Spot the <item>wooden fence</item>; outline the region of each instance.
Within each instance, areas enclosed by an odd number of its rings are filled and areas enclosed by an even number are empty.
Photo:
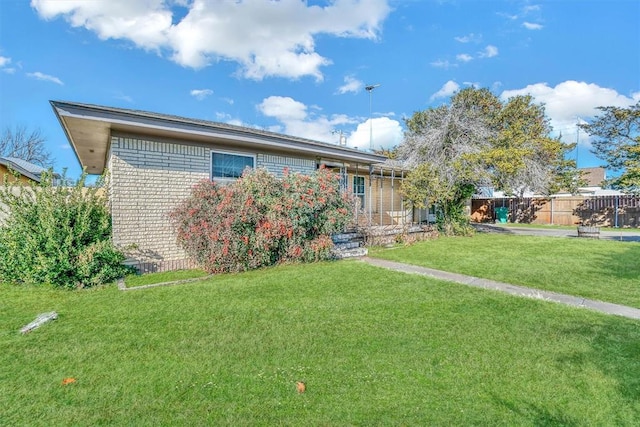
[[[516,223],[550,224],[557,225],[574,225],[579,224],[618,227],[631,227],[636,228],[640,226],[640,197],[627,195],[622,196],[572,197],[535,198],[473,199],[471,205],[471,220],[477,222],[494,222],[496,218],[495,208],[504,207],[508,209],[508,221]]]

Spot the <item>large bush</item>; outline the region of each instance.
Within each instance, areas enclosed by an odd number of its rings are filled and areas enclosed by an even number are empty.
[[[343,229],[352,218],[351,198],[339,191],[339,177],[324,168],[311,176],[286,173],[279,179],[265,170],[246,171],[239,180],[227,185],[220,185],[206,179],[195,186],[190,197],[170,214],[176,228],[178,243],[196,263],[209,272],[230,272],[247,270],[289,261],[315,261],[328,258],[333,245],[330,235]]]
[[[111,244],[111,221],[104,188],[85,188],[85,175],[72,187],[54,186],[51,175],[45,174],[40,184],[19,184],[5,182],[0,189],[0,208],[6,216],[0,226],[0,282],[35,284],[50,284],[56,287],[69,288],[91,286],[111,281],[130,271],[121,264],[125,256]]]

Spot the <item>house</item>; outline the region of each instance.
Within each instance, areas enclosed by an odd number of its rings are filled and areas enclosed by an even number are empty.
[[[82,167],[90,174],[101,174],[108,168],[110,175],[110,198],[114,243],[121,247],[136,248],[132,257],[142,271],[175,269],[189,267],[185,254],[177,245],[168,214],[177,204],[189,196],[191,187],[203,178],[226,183],[240,176],[245,167],[264,168],[279,176],[286,167],[291,171],[307,174],[324,165],[340,174],[343,188],[354,193],[361,200],[360,221],[372,224],[393,223],[407,219],[397,187],[404,173],[385,163],[387,157],[347,147],[245,127],[150,112],[70,102],[50,101],[53,109]]]
[[[42,176],[42,174],[48,170],[48,169],[21,159],[12,157],[0,157],[0,182],[4,182],[5,176],[10,182],[16,179],[24,183],[33,182],[40,183]],[[54,173],[54,177],[58,177],[58,175]]]

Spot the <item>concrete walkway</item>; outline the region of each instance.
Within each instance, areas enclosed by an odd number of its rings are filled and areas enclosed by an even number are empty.
[[[361,261],[374,266],[411,274],[416,274],[475,287],[494,290],[514,295],[546,300],[576,307],[586,308],[608,314],[621,316],[633,319],[640,319],[640,309],[626,306],[593,300],[541,290],[535,289],[454,273],[401,263],[381,259],[366,257],[360,257]]]

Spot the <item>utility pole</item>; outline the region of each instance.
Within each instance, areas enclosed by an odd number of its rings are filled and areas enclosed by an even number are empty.
[[[369,85],[365,86],[365,90],[370,93],[369,94],[369,110],[370,132],[370,148],[369,146],[370,151],[373,151],[373,147],[372,128],[372,91],[376,88],[380,86],[380,84],[375,84],[373,85]]]
[[[580,129],[578,124],[577,128],[576,145],[576,168],[578,168],[579,150],[579,131]],[[578,120],[579,122],[579,119]]]

